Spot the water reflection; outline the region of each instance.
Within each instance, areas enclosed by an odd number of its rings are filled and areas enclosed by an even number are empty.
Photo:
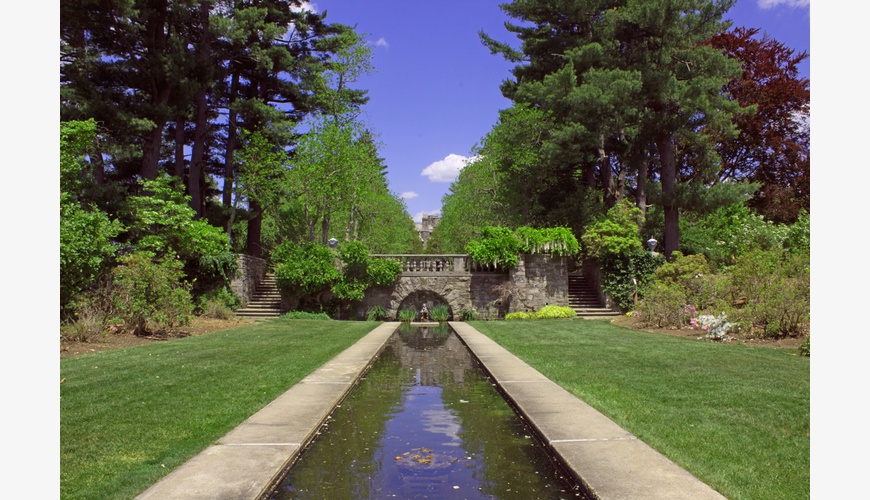
[[[562,476],[530,433],[494,388],[460,340],[446,327],[411,328],[404,324],[391,339],[364,379],[330,418],[324,431],[306,451],[273,495],[272,499],[455,498],[583,498],[570,482]]]

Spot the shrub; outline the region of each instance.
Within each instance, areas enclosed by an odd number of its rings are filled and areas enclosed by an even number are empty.
[[[60,208],[60,303],[62,308],[67,308],[73,297],[94,281],[103,272],[107,270],[107,265],[115,255],[116,247],[112,240],[124,229],[118,220],[110,220],[107,214],[93,207],[87,210],[82,209],[77,203],[71,202],[62,194]]]
[[[286,242],[276,247],[272,257],[275,269],[276,282],[283,295],[290,297],[299,297],[320,292],[339,282],[342,276],[334,264],[334,256],[330,249],[315,243],[308,243],[300,245],[290,242]]]
[[[734,264],[739,257],[748,251],[756,249],[768,250],[781,247],[789,232],[788,227],[765,221],[763,217],[755,213],[743,203],[737,203],[720,208],[692,224],[687,219],[681,226],[681,247],[689,253],[706,255],[711,265],[717,269]]]
[[[228,319],[234,317],[234,311],[241,306],[241,298],[236,294],[225,287],[221,287],[210,292],[200,297],[200,307],[203,316],[220,319]]]
[[[415,320],[417,313],[417,311],[411,308],[406,308],[398,311],[398,317],[400,321],[405,322],[410,322]]]
[[[638,310],[642,322],[660,327],[677,327],[686,325],[690,319],[685,311],[686,297],[684,290],[680,285],[670,282],[656,282],[650,284],[644,291],[644,299],[639,303]]]
[[[646,285],[653,279],[654,273],[665,261],[664,255],[651,253],[643,250],[626,255],[610,255],[600,260],[602,290],[622,309],[630,309],[634,307],[636,295],[640,295]]]
[[[799,349],[800,355],[803,356],[809,357],[810,355],[810,339],[808,336],[802,343]]]
[[[719,316],[707,315],[701,315],[696,319],[692,318],[692,325],[706,332],[706,338],[719,341],[729,340],[727,334],[733,325],[727,321],[727,315],[723,311]]]
[[[472,309],[467,308],[463,308],[459,310],[458,315],[460,321],[472,321],[476,319],[476,312]]]
[[[142,180],[143,194],[128,197],[126,208],[131,220],[129,227],[129,235],[136,248],[153,252],[158,257],[176,257],[185,261],[208,260],[208,256],[214,256],[217,261],[222,262],[227,258],[222,255],[230,251],[229,238],[222,228],[210,225],[205,219],[196,219],[195,211],[190,207],[190,196],[184,195],[184,188],[175,177],[163,174],[152,180]]]
[[[736,312],[743,326],[756,335],[773,337],[799,334],[809,325],[810,307],[810,285],[809,252],[790,253],[782,251],[765,251],[757,250],[741,256],[731,271],[731,291],[732,299],[738,306]]]
[[[569,318],[574,318],[577,314],[572,308],[552,305],[548,305],[535,312],[525,312],[519,311],[505,315],[505,320],[523,320],[546,319]]]
[[[488,226],[482,229],[480,238],[469,242],[466,246],[465,251],[471,258],[473,262],[494,266],[496,269],[500,266],[506,269],[511,269],[517,266],[519,253],[521,245],[519,240],[508,228]]]
[[[107,333],[106,318],[102,311],[91,309],[87,309],[76,314],[76,319],[68,323],[61,327],[61,337],[67,340],[82,342],[89,342]]]
[[[367,270],[368,280],[372,286],[391,286],[396,282],[402,271],[401,265],[398,261],[385,259],[372,259],[369,263]]]
[[[578,253],[580,249],[579,243],[574,235],[569,228],[563,227],[558,227],[538,229],[525,226],[516,229],[514,233],[520,244],[520,252],[529,254],[546,253],[550,253],[560,255],[574,255]]]
[[[170,327],[187,324],[191,318],[194,307],[188,284],[183,281],[183,262],[169,259],[154,260],[154,253],[143,251],[120,258],[121,264],[113,270],[113,289],[114,309],[128,330],[137,335]]]
[[[495,268],[510,269],[517,267],[520,253],[536,254],[541,253],[549,253],[559,255],[574,255],[579,252],[580,244],[569,228],[559,227],[540,229],[525,226],[512,231],[508,228],[487,226],[482,229],[480,237],[471,241],[465,246],[465,250],[473,262]]]
[[[387,311],[384,307],[380,306],[374,306],[369,308],[366,314],[367,321],[385,321],[387,317]]]
[[[616,255],[628,255],[643,249],[639,226],[642,215],[641,211],[627,199],[608,210],[604,217],[589,225],[581,238],[586,256],[598,259]]]
[[[520,312],[515,312],[506,314],[504,318],[506,320],[528,320],[535,319],[535,313],[533,313],[518,311]]]
[[[332,291],[336,298],[341,300],[356,301],[364,300],[366,287],[368,287],[366,283],[352,280],[343,280],[332,286]]]
[[[792,252],[809,251],[810,245],[810,214],[801,209],[801,213],[797,221],[788,228],[783,244],[784,248]]]
[[[572,309],[573,308],[553,305],[547,305],[535,313],[535,318],[540,319],[573,318],[576,316],[576,312]]]
[[[449,320],[450,313],[449,312],[449,306],[441,304],[442,305],[436,305],[432,307],[430,312],[430,316],[433,321],[443,322]]]
[[[728,276],[713,273],[703,254],[685,256],[678,252],[673,252],[673,262],[665,263],[655,271],[654,278],[657,282],[669,284],[681,288],[684,296],[684,306],[691,305],[700,310],[706,310],[712,307],[720,305],[728,293]]]
[[[281,316],[282,318],[293,319],[299,319],[322,320],[330,320],[332,319],[327,313],[323,312],[312,312],[300,311],[290,311]]]

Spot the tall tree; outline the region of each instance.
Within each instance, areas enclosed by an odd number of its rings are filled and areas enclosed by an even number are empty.
[[[725,28],[721,17],[733,4],[733,0],[568,0],[536,1],[516,0],[502,7],[508,14],[528,24],[507,26],[522,40],[521,52],[481,35],[491,50],[520,63],[513,71],[516,80],[502,84],[503,93],[512,100],[540,106],[552,113],[558,126],[552,134],[554,150],[568,167],[579,170],[586,186],[594,183],[603,190],[605,206],[614,203],[623,193],[614,193],[614,174],[624,186],[628,168],[636,176],[648,156],[642,153],[652,140],[658,162],[665,217],[664,246],[667,255],[679,248],[677,147],[685,145],[703,152],[695,157],[706,162],[691,167],[709,169],[716,164],[710,137],[727,137],[735,132],[731,119],[740,107],[721,90],[740,68],[722,53],[702,43]]]
[[[810,94],[809,79],[799,77],[798,64],[809,56],[804,52],[798,53],[766,35],[758,36],[759,28],[738,27],[727,32],[715,35],[710,41],[711,45],[741,62],[743,70],[741,76],[730,81],[728,87],[729,94],[744,106],[754,106],[755,113],[738,116],[735,122],[741,131],[735,139],[723,142],[717,147],[722,158],[722,177],[729,179],[747,179],[761,184],[761,189],[749,203],[771,221],[789,223],[796,221],[802,209],[809,211],[809,128],[808,123]]]

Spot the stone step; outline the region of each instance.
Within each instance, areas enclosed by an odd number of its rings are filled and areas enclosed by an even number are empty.
[[[284,312],[281,306],[281,297],[274,274],[268,273],[259,283],[248,304],[244,307],[236,311],[236,315],[248,318],[261,319],[267,319],[281,316]]]

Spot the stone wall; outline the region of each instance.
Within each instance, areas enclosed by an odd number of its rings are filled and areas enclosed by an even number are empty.
[[[258,285],[265,276],[268,268],[268,263],[264,259],[243,254],[239,254],[237,261],[238,269],[234,275],[231,284],[231,290],[242,298],[242,306],[244,307],[251,299]]]
[[[358,319],[363,319],[368,309],[374,306],[380,306],[386,308],[389,319],[396,320],[399,309],[412,308],[419,311],[425,302],[429,308],[435,303],[447,303],[454,318],[462,308],[471,308],[477,311],[478,317],[502,317],[509,312],[538,310],[548,304],[568,306],[567,263],[565,257],[544,255],[525,255],[520,258],[517,268],[505,273],[477,272],[451,275],[403,276],[392,287],[375,287],[367,290],[365,298],[358,306],[355,314]]]
[[[508,312],[529,312],[538,310],[547,305],[568,306],[568,293],[567,262],[565,257],[556,255],[536,254],[522,256],[518,263],[517,267],[510,271],[510,281],[513,287],[513,293]]]

